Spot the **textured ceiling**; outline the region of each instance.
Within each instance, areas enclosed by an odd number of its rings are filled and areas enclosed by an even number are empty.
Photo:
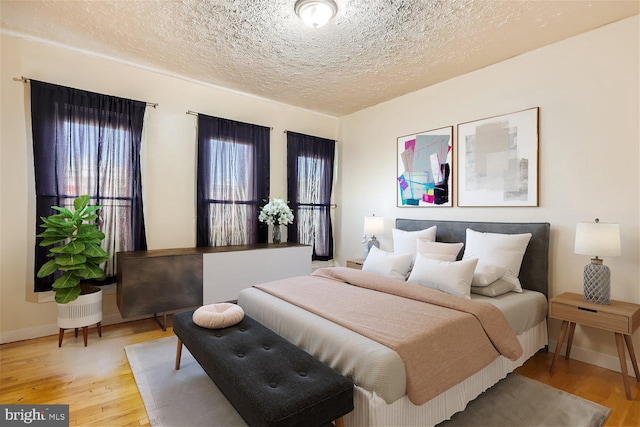
[[[294,0],[85,1],[2,1],[0,5],[0,25],[4,33],[42,39],[144,66],[157,70],[336,116],[345,115],[580,33],[639,13],[639,1],[594,1],[386,0],[337,0],[338,14],[328,25],[318,29],[305,26],[293,13]]]

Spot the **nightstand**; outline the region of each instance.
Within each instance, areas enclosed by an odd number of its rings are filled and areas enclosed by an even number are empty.
[[[347,264],[345,265],[349,268],[352,268],[360,270],[362,269],[364,261],[364,258],[359,258],[357,259],[353,259],[347,260]]]
[[[591,303],[584,300],[582,294],[570,293],[564,293],[550,300],[550,317],[563,320],[558,341],[550,370],[553,374],[560,350],[568,330],[568,339],[565,359],[569,358],[576,323],[614,332],[627,399],[631,401],[631,397],[625,350],[625,342],[629,352],[636,378],[640,383],[640,375],[633,347],[631,336],[640,325],[640,305],[636,304],[612,300],[608,305]]]

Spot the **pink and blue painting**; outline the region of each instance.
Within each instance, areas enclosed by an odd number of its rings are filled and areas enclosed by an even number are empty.
[[[443,128],[397,138],[397,156],[398,166],[397,183],[398,187],[397,206],[402,207],[452,207],[452,186],[453,126]]]

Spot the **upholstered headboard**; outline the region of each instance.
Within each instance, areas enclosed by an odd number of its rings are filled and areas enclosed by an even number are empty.
[[[467,228],[480,232],[512,234],[531,233],[532,237],[527,247],[523,260],[519,277],[523,288],[538,291],[548,297],[549,238],[550,232],[550,223],[511,223],[426,220],[403,219],[397,218],[395,226],[399,229],[409,231],[421,230],[437,225],[436,240],[440,242],[454,243],[465,242]],[[463,252],[461,250],[460,259]]]

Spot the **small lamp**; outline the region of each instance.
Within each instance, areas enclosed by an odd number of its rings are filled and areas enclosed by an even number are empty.
[[[593,223],[581,222],[577,223],[574,252],[578,254],[594,256],[589,264],[584,267],[584,300],[599,304],[610,304],[610,270],[598,256],[607,256],[612,257],[621,255],[619,224],[614,224],[600,223],[597,217]]]
[[[304,23],[312,27],[316,28],[324,26],[327,23],[337,14],[337,4],[332,0],[297,0],[294,6],[295,13],[299,16]]]
[[[365,217],[364,222],[364,231],[363,242],[365,245],[363,257],[366,259],[368,255],[369,251],[372,246],[380,247],[380,244],[376,237],[384,232],[384,223],[382,217],[376,217],[374,213],[374,215],[370,217]]]

